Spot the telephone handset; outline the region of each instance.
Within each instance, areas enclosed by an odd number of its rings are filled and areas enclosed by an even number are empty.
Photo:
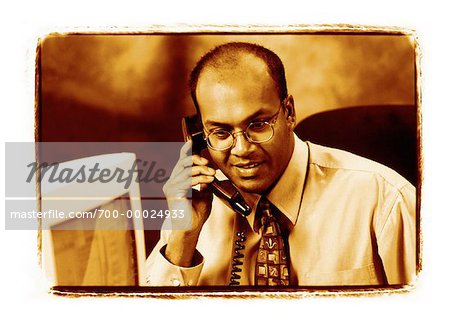
[[[211,184],[213,193],[218,197],[225,200],[226,204],[234,210],[244,216],[248,216],[251,212],[251,209],[242,196],[232,183],[228,180],[219,181],[218,179],[214,178],[214,180]],[[192,154],[200,154],[202,150],[207,148],[206,141],[203,136],[203,127],[199,115],[196,115],[184,117],[182,121],[182,128],[185,141],[192,140]]]

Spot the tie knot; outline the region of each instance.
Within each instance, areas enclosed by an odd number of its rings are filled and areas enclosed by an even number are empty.
[[[259,203],[259,205],[262,211],[264,212],[271,213],[271,210],[270,203],[266,198],[262,198]]]
[[[271,205],[269,201],[265,198],[261,198],[258,205],[259,206],[260,214],[261,226],[266,227],[268,223],[274,220],[272,213]]]

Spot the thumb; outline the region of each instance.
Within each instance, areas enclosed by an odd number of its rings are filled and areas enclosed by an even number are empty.
[[[208,184],[202,183],[200,185],[200,192],[203,192],[207,191],[208,187]]]
[[[199,199],[212,199],[212,186],[209,184],[201,183],[200,186],[200,190],[196,191],[198,190],[193,189],[193,196],[198,198]]]

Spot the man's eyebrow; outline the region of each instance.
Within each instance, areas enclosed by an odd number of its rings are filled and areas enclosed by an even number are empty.
[[[204,125],[207,126],[213,126],[222,127],[226,128],[231,126],[229,124],[217,122],[209,120],[206,120]]]
[[[269,116],[270,114],[271,113],[267,113],[267,109],[263,108],[260,108],[260,109],[251,115],[242,122],[248,123],[257,117],[263,114]],[[227,127],[231,127],[231,125],[226,123],[217,122],[209,120],[206,120],[205,122],[205,126],[210,125],[208,126]]]

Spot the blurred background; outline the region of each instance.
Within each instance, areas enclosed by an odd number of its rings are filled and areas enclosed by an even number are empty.
[[[189,75],[197,60],[206,52],[215,46],[230,41],[247,41],[260,44],[272,50],[279,55],[285,65],[288,89],[295,99],[298,122],[316,113],[345,107],[387,104],[415,105],[415,69],[414,44],[408,36],[393,35],[317,34],[237,35],[88,35],[56,35],[48,37],[41,43],[41,68],[39,136],[42,141],[182,141],[180,125],[181,117],[195,112],[189,93],[188,82]]]
[[[140,34],[118,35],[72,34],[48,36],[40,43],[38,61],[38,83],[37,140],[42,141],[78,142],[159,141],[182,141],[181,117],[195,113],[188,86],[189,75],[197,60],[206,52],[215,46],[229,41],[248,41],[267,47],[279,55],[285,66],[289,94],[294,95],[298,124],[296,132],[302,139],[329,146],[345,149],[380,162],[396,170],[416,186],[419,180],[416,90],[416,72],[415,41],[410,35],[325,33],[301,34],[211,34]],[[149,250],[158,237],[158,231],[149,231],[147,235]],[[67,160],[72,150],[48,160]],[[91,155],[87,149],[79,149],[79,157]]]

